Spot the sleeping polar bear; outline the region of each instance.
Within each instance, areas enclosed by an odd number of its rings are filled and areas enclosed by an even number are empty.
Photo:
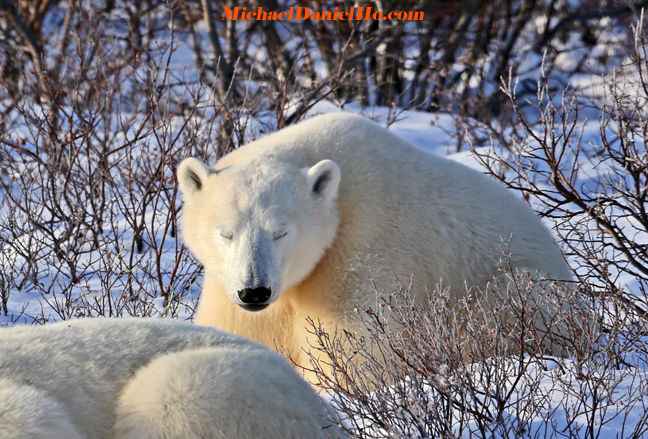
[[[552,236],[533,210],[512,193],[482,173],[411,146],[378,124],[348,112],[319,115],[251,142],[222,157],[212,169],[193,157],[183,160],[176,174],[184,198],[182,225],[184,241],[205,268],[204,284],[195,323],[216,327],[280,349],[300,365],[309,368],[318,342],[308,321],[316,322],[328,334],[347,332],[367,337],[367,327],[357,313],[389,297],[402,283],[412,278],[414,297],[423,304],[437,285],[449,288],[451,297],[459,300],[467,297],[467,287],[480,289],[490,295],[496,290],[486,288],[500,272],[503,245],[506,241],[512,268],[559,280],[571,280],[571,272]],[[550,346],[547,352],[560,353],[560,346]],[[314,383],[318,379],[306,370],[305,376]],[[538,329],[544,330],[543,318],[536,321]],[[319,365],[328,372],[325,360]]]
[[[326,421],[327,413],[320,399],[280,356],[248,340],[208,328],[202,328],[178,321],[142,319],[85,319],[37,327],[17,327],[0,330],[0,439],[163,439],[332,438],[339,437],[336,429]]]

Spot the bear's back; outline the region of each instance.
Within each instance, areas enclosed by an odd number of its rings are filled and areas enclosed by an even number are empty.
[[[0,378],[6,378],[18,384],[26,384],[55,395],[67,407],[75,407],[69,413],[74,417],[76,425],[89,425],[89,431],[102,431],[108,428],[106,413],[112,412],[117,393],[134,371],[148,363],[158,355],[190,348],[231,344],[240,348],[257,345],[245,339],[227,334],[213,328],[201,328],[185,322],[136,318],[111,319],[96,318],[75,320],[40,326],[19,326],[0,330]]]
[[[411,277],[410,267],[418,267],[424,259],[431,270],[425,280],[442,278],[451,284],[463,284],[463,280],[483,280],[489,278],[502,253],[503,242],[509,240],[513,265],[536,269],[559,278],[569,278],[570,274],[556,246],[547,245],[553,238],[532,210],[505,188],[485,175],[463,165],[416,148],[377,124],[361,116],[340,112],[317,116],[259,139],[241,147],[221,159],[214,168],[220,169],[230,166],[241,166],[264,157],[285,161],[300,167],[308,167],[324,159],[331,159],[339,165],[342,173],[339,198],[340,232],[345,238],[343,258],[357,258],[359,252],[364,259],[389,257],[388,262],[396,275]],[[383,273],[368,273],[374,277],[387,276]]]
[[[92,367],[92,374],[105,374],[104,378],[108,380],[121,379],[122,371],[114,363],[135,364],[148,361],[160,352],[175,351],[190,348],[226,344],[253,344],[245,340],[212,328],[198,327],[190,323],[171,320],[136,318],[109,319],[103,318],[91,318],[60,322],[43,326],[17,326],[0,330],[0,374],[16,365],[17,370],[12,370],[13,378],[21,374],[20,365],[38,362],[43,375],[54,374],[61,369],[72,371],[76,369],[81,373]]]

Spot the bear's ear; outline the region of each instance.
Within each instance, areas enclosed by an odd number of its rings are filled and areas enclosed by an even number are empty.
[[[177,178],[181,192],[186,196],[189,196],[199,191],[203,188],[206,179],[210,173],[209,168],[200,161],[194,158],[187,158],[180,163],[177,170]]]
[[[306,173],[309,186],[313,194],[324,198],[330,201],[334,200],[337,196],[341,177],[341,171],[337,164],[331,160],[322,160],[307,170]]]

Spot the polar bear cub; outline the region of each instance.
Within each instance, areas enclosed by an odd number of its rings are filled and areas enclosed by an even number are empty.
[[[321,400],[279,355],[248,340],[208,328],[202,328],[178,321],[142,319],[86,319],[38,327],[17,327],[0,330],[0,439],[159,439],[336,438],[339,432],[326,420],[327,412]]]

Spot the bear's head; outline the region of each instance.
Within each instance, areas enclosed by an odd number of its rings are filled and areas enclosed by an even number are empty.
[[[341,173],[337,164],[330,160],[322,160],[311,167],[301,168],[278,159],[254,160],[242,165],[234,165],[218,170],[210,169],[197,159],[190,158],[183,161],[178,168],[177,177],[184,200],[183,235],[186,244],[207,270],[208,274],[216,276],[224,286],[231,301],[247,310],[254,311],[261,310],[279,299],[281,292],[296,285],[310,274],[335,239],[338,223],[337,200]]]

